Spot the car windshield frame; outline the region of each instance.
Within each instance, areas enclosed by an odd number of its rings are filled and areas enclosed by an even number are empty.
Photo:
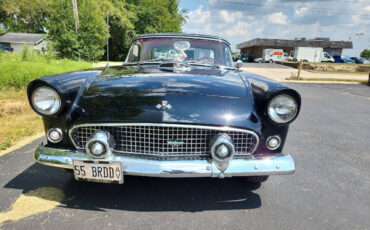
[[[166,62],[179,62],[190,65],[199,67],[210,66],[215,66],[225,68],[235,68],[233,65],[232,54],[230,46],[227,42],[220,39],[216,39],[196,37],[177,36],[175,37],[139,37],[134,40],[133,41],[125,60],[124,65],[152,64],[156,64]],[[175,50],[179,55],[180,51],[174,49],[173,44],[178,41],[188,41],[190,44],[190,49],[184,51],[188,56],[183,60],[176,58],[153,57],[153,50],[159,48]],[[189,57],[189,52],[193,52],[193,56],[195,59],[195,51],[200,52],[200,50],[208,50],[208,54],[212,53],[211,58],[215,60],[214,63],[207,63],[199,62],[196,60],[191,60]],[[207,55],[205,55],[201,58],[209,59]]]

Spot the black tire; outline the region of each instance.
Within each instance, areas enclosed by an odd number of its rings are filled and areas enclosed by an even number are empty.
[[[243,179],[245,182],[252,183],[261,183],[266,181],[269,177],[270,176],[249,176],[247,177],[243,177]]]
[[[268,62],[271,64],[271,63],[275,63],[274,62],[271,58]]]

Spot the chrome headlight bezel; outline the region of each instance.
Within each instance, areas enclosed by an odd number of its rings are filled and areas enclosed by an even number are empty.
[[[62,98],[61,97],[59,93],[53,88],[49,86],[45,85],[40,85],[42,86],[35,87],[32,92],[31,95],[31,104],[33,109],[39,114],[43,116],[52,116],[57,114],[62,110],[63,106]],[[44,104],[45,108],[42,108],[42,103],[48,103],[49,100],[49,105],[45,105]],[[37,93],[45,94],[47,93],[50,95],[37,95]],[[39,98],[35,98],[37,97],[41,97],[41,99]],[[40,92],[40,91],[44,91],[45,92]]]
[[[282,93],[284,94],[279,94],[271,98],[268,103],[267,108],[267,113],[270,120],[277,124],[287,124],[291,122],[297,117],[299,110],[299,103],[297,99],[293,96],[288,94]],[[280,114],[280,116],[275,105],[279,103],[282,103],[281,100],[286,100],[285,103],[286,108],[281,108],[279,109],[291,110],[291,114],[288,115]]]

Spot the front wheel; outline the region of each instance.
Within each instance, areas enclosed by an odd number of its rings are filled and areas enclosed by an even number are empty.
[[[246,176],[248,177],[243,177],[243,179],[245,182],[252,183],[261,183],[266,181],[269,177],[270,176]]]
[[[273,63],[274,62],[271,58],[269,61],[269,63]]]

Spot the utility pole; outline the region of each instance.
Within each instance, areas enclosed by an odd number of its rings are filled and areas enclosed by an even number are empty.
[[[302,68],[303,62],[302,58],[299,63],[298,69],[297,80],[301,79],[300,78]]]
[[[360,49],[359,51],[360,45],[360,38],[361,36],[365,36],[365,33],[361,32],[359,33],[354,34],[357,36],[358,36],[358,40],[357,51],[356,53],[358,53],[358,57],[360,57]]]
[[[79,21],[78,8],[77,4],[77,0],[72,0],[72,4],[74,16],[75,24],[75,28],[76,34],[78,33]]]
[[[73,9],[72,9],[73,11],[75,23],[75,27],[76,35],[77,37],[79,25],[79,18],[78,11],[77,0],[72,0],[72,5]],[[80,60],[80,51],[78,48],[78,54]]]
[[[109,62],[109,12],[107,12],[107,20],[106,18],[107,24],[107,63],[106,68],[109,68],[110,67]]]

